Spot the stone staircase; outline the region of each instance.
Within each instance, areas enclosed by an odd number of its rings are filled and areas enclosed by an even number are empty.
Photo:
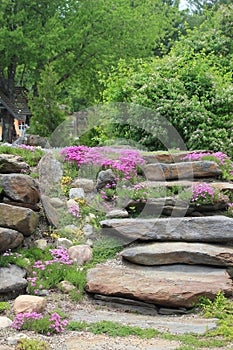
[[[201,295],[213,299],[220,290],[230,298],[233,294],[233,285],[231,274],[233,263],[233,219],[226,216],[226,204],[223,199],[221,205],[209,206],[200,206],[190,205],[174,197],[170,198],[150,198],[137,218],[114,218],[105,220],[101,222],[103,236],[107,236],[119,240],[125,247],[116,260],[109,263],[101,264],[88,271],[86,289],[97,301],[123,304],[137,302],[142,306],[151,307],[155,312],[164,313],[174,312],[179,313],[185,312],[194,306],[198,301]],[[146,177],[146,184],[151,187],[157,187],[164,186],[168,188],[175,186],[192,187],[194,183],[207,182],[219,189],[223,194],[227,191],[233,191],[233,183],[218,180],[221,171],[216,163],[212,161],[181,161],[181,156],[176,154],[171,157],[153,156],[146,157],[147,163],[143,169]]]

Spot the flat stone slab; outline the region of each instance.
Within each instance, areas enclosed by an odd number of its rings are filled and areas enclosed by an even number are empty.
[[[199,242],[214,242],[218,243],[231,242],[233,241],[233,219],[224,216],[216,215],[217,216],[195,217],[166,218],[148,219],[117,219],[105,220],[101,222],[102,230],[103,234],[109,236],[116,238],[118,237],[123,238],[124,242],[131,242],[135,240],[150,241],[176,241]]]
[[[121,252],[121,256],[128,261],[138,264],[151,266],[156,265],[164,265],[180,263],[189,264],[225,266],[233,266],[233,248],[202,243],[170,242],[161,242],[150,244],[138,245],[134,247],[126,249]]]
[[[195,178],[216,177],[221,175],[222,171],[219,169],[218,164],[212,161],[197,161],[193,162],[184,162],[172,164],[158,163],[150,164],[143,166],[144,173],[147,180],[160,181],[180,179],[191,179]]]
[[[213,300],[220,289],[227,296],[233,296],[233,286],[231,278],[225,269],[201,266],[175,265],[155,267],[149,267],[132,264],[126,266],[111,267],[107,265],[99,265],[92,269],[88,270],[87,279],[86,290],[91,293],[115,296],[139,300],[161,306],[177,308],[178,307],[192,308],[198,301],[200,296],[205,296]]]
[[[207,329],[212,329],[216,327],[217,321],[216,319],[206,319],[199,317],[195,315],[189,316],[190,315],[178,316],[180,317],[174,316],[170,317],[158,315],[153,316],[136,314],[121,312],[117,312],[113,313],[112,311],[104,310],[99,310],[94,312],[89,310],[81,310],[71,314],[72,321],[76,321],[85,320],[85,322],[90,323],[102,321],[108,321],[115,322],[134,327],[139,327],[143,329],[147,328],[151,328],[156,329],[161,332],[169,332],[173,334],[196,333],[200,334],[204,334]],[[157,348],[153,348],[153,350],[157,350]]]

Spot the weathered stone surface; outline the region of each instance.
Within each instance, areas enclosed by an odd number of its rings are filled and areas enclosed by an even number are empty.
[[[63,174],[62,164],[56,159],[52,151],[47,153],[46,154],[40,161],[39,164],[39,185],[41,194],[45,195],[49,194],[52,188],[57,188],[55,187],[60,186]]]
[[[3,194],[10,198],[10,199],[15,201],[34,205],[39,202],[40,198],[39,189],[37,184],[35,180],[30,177],[29,175],[19,174],[11,174],[7,175],[1,176],[0,181],[0,186],[1,186],[3,190]]]
[[[14,265],[9,266],[11,267],[1,267],[0,270],[0,301],[12,298],[20,294],[25,292],[27,285],[27,281],[24,277],[26,276],[26,272],[22,269]]]
[[[42,250],[45,250],[47,248],[48,244],[47,240],[45,239],[37,239],[39,240],[35,240],[34,243],[36,247]]]
[[[157,243],[140,245],[131,248],[125,249],[121,252],[122,257],[127,260],[134,263],[144,265],[163,265],[180,263],[189,264],[209,265],[224,266],[233,266],[233,248],[202,243],[170,242],[161,242]]]
[[[95,304],[105,306],[124,311],[125,312],[132,312],[147,315],[156,315],[158,314],[158,310],[156,306],[152,304],[147,303],[137,300],[108,296],[97,294],[94,295]]]
[[[200,266],[174,265],[159,267],[150,267],[131,264],[127,266],[112,267],[105,265],[98,265],[98,267],[88,270],[86,290],[91,293],[96,293],[106,295],[116,296],[140,300],[157,305],[172,307],[176,308],[181,307],[190,308],[194,306],[200,296],[205,296],[211,299],[215,297],[219,290],[223,291],[228,296],[232,296],[233,292],[233,285],[229,275],[224,269]]]
[[[34,231],[38,224],[39,220],[38,216],[35,212],[28,208],[17,207],[1,203],[0,204],[0,225],[3,227],[10,228],[21,232],[25,236],[30,236]]]
[[[12,320],[6,317],[2,316],[0,316],[0,329],[2,328],[6,328],[10,326],[12,324]]]
[[[44,148],[48,146],[48,140],[44,137],[38,136],[40,135],[34,135],[32,134],[28,135],[27,133],[27,145],[35,146],[39,146]]]
[[[0,154],[0,173],[4,174],[15,173],[19,173],[23,170],[29,171],[30,168],[28,164],[24,162],[20,156],[8,154]]]
[[[17,231],[11,229],[5,228],[0,227],[0,252],[2,252],[8,249],[13,249],[17,247],[22,243],[24,238],[23,234]]]
[[[129,216],[129,212],[128,214],[127,210],[121,209],[115,209],[110,211],[106,214],[106,218],[127,218]]]
[[[159,151],[157,152],[143,152],[142,155],[146,163],[175,163],[183,161],[183,158],[191,153],[193,153],[193,151],[181,151],[172,153]],[[206,152],[204,151],[199,151],[202,152]]]
[[[101,222],[102,230],[103,234],[109,236],[117,237],[121,236],[126,241],[142,240],[147,241],[178,241],[201,242],[212,242],[221,243],[233,241],[233,219],[224,216],[216,215],[217,216],[197,217],[165,218],[153,219],[117,219],[105,220]]]
[[[59,216],[57,211],[53,206],[50,201],[50,199],[48,196],[42,195],[41,195],[41,200],[46,216],[49,223],[55,227],[57,227],[59,222]]]
[[[75,289],[75,286],[68,281],[64,281],[66,280],[62,281],[59,283],[59,287],[64,293],[68,293]]]
[[[23,313],[28,312],[32,312],[43,313],[45,309],[46,305],[46,300],[44,297],[29,295],[20,295],[15,299],[13,309],[15,314]]]
[[[162,215],[176,217],[183,217],[190,214],[194,211],[194,208],[191,208],[187,202],[177,199],[173,197],[166,197],[162,198],[149,198],[146,203],[138,202],[131,200],[126,204],[126,210],[130,212],[130,208],[134,208],[139,214],[140,212],[140,217],[157,216]],[[105,218],[108,218],[107,214]]]
[[[84,199],[85,198],[85,194],[83,188],[71,188],[69,192],[69,198],[72,199],[76,198],[80,199]]]
[[[92,259],[92,250],[89,245],[76,245],[78,246],[73,246],[68,249],[68,254],[71,260],[77,261],[78,265],[82,265],[86,262],[90,262]]]
[[[90,179],[80,178],[76,178],[78,179],[74,179],[71,184],[71,188],[72,187],[84,188],[82,189],[86,192],[92,192],[94,189],[94,181]]]
[[[218,166],[216,162],[210,161],[197,161],[195,162],[184,162],[173,164],[157,163],[144,166],[144,172],[147,180],[157,181],[161,181],[179,179],[205,178],[206,177],[217,177],[222,173]]]
[[[108,170],[103,170],[99,172],[97,179],[96,190],[98,191],[104,187],[108,184],[116,183],[116,177],[112,170],[110,169],[106,169]]]
[[[72,241],[66,238],[58,238],[57,241],[57,247],[69,248],[73,245]]]
[[[62,199],[54,197],[52,198],[50,198],[50,204],[55,208],[63,208],[65,205],[65,203]]]

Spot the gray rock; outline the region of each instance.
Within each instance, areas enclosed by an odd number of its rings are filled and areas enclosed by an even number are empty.
[[[41,194],[46,195],[48,195],[51,191],[51,189],[55,188],[56,190],[57,186],[60,186],[63,174],[62,164],[57,160],[52,152],[48,152],[40,161],[38,166],[39,168],[39,182],[40,190]]]
[[[17,231],[11,229],[5,228],[0,227],[0,252],[2,252],[8,249],[13,249],[17,247],[22,243],[24,238],[23,234]]]
[[[189,264],[224,266],[233,266],[233,248],[202,243],[170,242],[160,242],[151,244],[138,245],[134,247],[126,249],[121,252],[122,257],[127,260],[134,263],[144,265],[164,265],[180,263]]]
[[[69,192],[69,198],[72,199],[76,198],[80,199],[84,199],[85,198],[85,194],[83,188],[71,188]]]
[[[175,308],[160,308],[158,311],[159,314],[164,315],[181,315],[186,314],[188,313],[187,309],[183,308],[173,309]]]
[[[94,228],[93,226],[89,224],[85,224],[83,227],[84,235],[87,239],[88,238],[92,236],[93,236],[94,232]]]
[[[129,216],[129,212],[128,214],[127,210],[121,209],[115,209],[110,211],[106,214],[106,218],[127,218]]]
[[[3,328],[7,328],[12,324],[12,320],[6,317],[2,316],[0,316],[0,329]]]
[[[7,341],[8,345],[13,346],[17,345],[17,343],[18,343],[20,339],[31,339],[25,334],[17,334],[13,336],[7,338]]]
[[[43,206],[45,213],[46,216],[48,221],[52,226],[57,227],[58,227],[59,221],[59,215],[56,209],[52,205],[49,197],[44,195],[41,195],[41,202]]]
[[[98,191],[103,188],[108,184],[112,185],[110,184],[116,183],[116,177],[114,173],[111,169],[106,169],[108,170],[103,170],[99,172],[97,179],[96,190]]]
[[[65,203],[62,199],[58,198],[57,198],[53,197],[55,198],[50,198],[50,204],[55,208],[63,208],[65,205]]]
[[[175,265],[155,267],[149,267],[132,264],[126,266],[121,266],[113,267],[105,265],[99,265],[92,269],[88,269],[87,278],[86,290],[91,293],[96,294],[101,294],[111,296],[119,296],[125,298],[130,298],[166,307],[178,308],[182,307],[187,308],[192,308],[198,301],[200,296],[205,296],[213,300],[220,289],[227,296],[233,296],[233,284],[231,279],[225,269],[215,268],[211,267],[182,265]]]
[[[77,178],[72,181],[71,186],[73,187],[84,188],[82,189],[86,192],[92,192],[94,189],[94,181],[90,179],[81,178]]]
[[[103,234],[112,237],[122,237],[125,242],[131,242],[135,240],[152,241],[179,241],[202,242],[214,242],[218,243],[231,242],[233,241],[233,219],[223,216],[208,216],[206,217],[192,217],[170,218],[148,219],[117,219],[105,220],[101,222],[102,230]]]
[[[39,222],[39,218],[37,214],[35,212],[28,208],[26,208],[0,203],[0,226],[13,229],[14,230],[21,232],[24,236],[28,236],[32,235],[36,228]]]
[[[172,164],[159,163],[149,164],[144,167],[144,172],[147,180],[158,181],[181,179],[203,178],[208,177],[217,177],[222,173],[217,164],[217,163],[210,161],[196,161],[194,162],[184,162]]]
[[[59,247],[59,246],[64,248],[68,248],[72,246],[73,245],[72,241],[66,238],[58,238],[57,241],[57,247]]]
[[[0,270],[0,301],[3,301],[9,299],[14,298],[19,295],[25,293],[27,285],[27,281],[24,277],[26,276],[26,271],[14,265],[12,265],[8,267],[1,267]]]
[[[0,154],[0,173],[4,174],[15,173],[19,173],[23,170],[25,171],[29,171],[30,169],[29,165],[23,161],[21,157],[16,155],[8,154]]]

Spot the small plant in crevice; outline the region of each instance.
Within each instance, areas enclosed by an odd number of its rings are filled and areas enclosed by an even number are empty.
[[[49,345],[49,344],[44,341],[41,341],[37,339],[20,338],[17,343],[16,350],[49,350],[51,349]]]

